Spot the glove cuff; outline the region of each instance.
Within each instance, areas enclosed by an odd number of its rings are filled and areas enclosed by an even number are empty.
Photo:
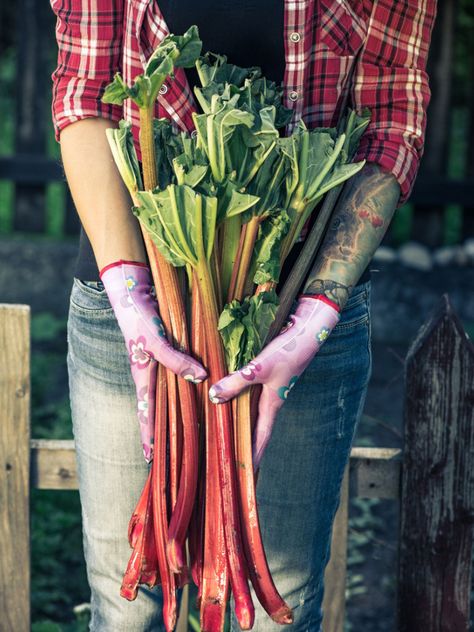
[[[99,275],[101,279],[103,274],[108,270],[112,268],[121,266],[126,265],[131,265],[135,266],[142,267],[149,269],[148,263],[141,262],[124,260],[120,259],[120,260],[110,263],[105,266],[99,271]]]
[[[340,314],[341,310],[340,306],[326,297],[325,295],[321,294],[302,294],[298,297],[301,298],[308,298],[322,301],[334,309]]]

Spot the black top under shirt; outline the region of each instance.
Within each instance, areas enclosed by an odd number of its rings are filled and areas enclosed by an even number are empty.
[[[202,49],[203,53],[209,51],[227,56],[228,61],[241,67],[260,66],[264,76],[278,84],[283,82],[285,66],[284,31],[284,0],[161,0],[158,6],[171,33],[182,34],[193,24],[198,26],[200,37],[203,43]],[[80,279],[90,281],[99,281],[99,272],[90,242],[83,228],[81,228],[78,255],[74,275]],[[282,277],[282,281],[293,264],[301,246],[297,243],[286,262]],[[191,89],[195,85],[201,86],[195,68],[185,69]],[[368,279],[368,274],[364,273],[360,283]]]

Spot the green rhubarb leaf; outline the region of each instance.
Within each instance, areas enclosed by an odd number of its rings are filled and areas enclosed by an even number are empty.
[[[218,205],[218,224],[230,218],[245,212],[256,205],[259,200],[258,196],[253,195],[239,191],[237,184],[228,179],[217,189]]]
[[[226,147],[234,132],[238,126],[252,127],[254,118],[252,114],[235,108],[235,104],[233,99],[224,105],[219,104],[217,94],[211,106],[212,114],[193,114],[193,119],[198,135],[198,145],[202,147],[208,158],[213,177],[216,183],[222,183],[226,176]]]
[[[263,108],[270,106],[275,107],[275,127],[280,128],[288,124],[292,117],[293,111],[283,106],[283,88],[265,77],[259,77],[249,81],[248,79],[240,90],[241,96],[239,103],[239,107],[244,107],[256,114]]]
[[[183,152],[185,140],[185,135],[175,133],[171,121],[165,118],[161,118],[153,120],[154,142],[157,167],[158,185],[159,189],[164,189],[170,184],[176,182],[175,173],[173,167],[173,160]]]
[[[243,309],[238,300],[235,300],[226,305],[219,318],[218,329],[223,340],[228,370],[232,372],[243,366],[242,355],[246,342],[246,332],[245,327],[242,321],[247,304]]]
[[[249,307],[247,314],[243,317],[242,321],[247,333],[245,349],[241,357],[242,366],[251,361],[263,348],[270,328],[275,318],[278,306],[278,298],[274,291],[263,292],[248,299]]]
[[[176,178],[178,184],[184,184],[194,188],[204,179],[208,172],[208,164],[194,164],[192,160],[187,154],[183,153],[173,159],[173,167]]]
[[[224,55],[219,55],[208,52],[196,61],[196,67],[202,86],[205,87],[212,82],[216,84],[223,84],[228,83],[237,86],[243,86],[245,79],[257,78],[262,74],[259,67],[242,68],[233,64],[227,63],[227,57]]]
[[[217,198],[205,196],[195,192],[192,188],[186,185],[177,185],[171,184],[164,191],[144,192],[139,192],[138,197],[142,205],[148,209],[148,223],[143,224],[161,237],[161,246],[165,245],[168,251],[175,260],[179,260],[181,265],[188,264],[194,267],[202,258],[210,258],[214,244],[217,216]]]
[[[287,212],[283,210],[274,213],[262,222],[259,228],[259,232],[255,248],[253,268],[255,272],[253,280],[257,285],[263,284],[269,282],[278,282],[281,269],[281,264],[280,251],[282,242],[288,231],[291,223]]]
[[[278,145],[276,145],[267,156],[247,188],[248,192],[259,197],[257,204],[251,208],[244,215],[242,219],[245,223],[253,216],[265,216],[270,214],[278,207],[284,206],[285,196],[285,188],[284,186],[289,163],[287,156],[283,153]]]
[[[133,140],[131,129],[131,124],[124,120],[119,121],[119,128],[110,128],[106,130],[106,135],[117,167],[125,184],[131,195],[134,195],[136,191],[143,188],[139,164]]]
[[[181,267],[186,265],[187,261],[183,254],[175,243],[170,241],[167,234],[164,230],[161,221],[159,213],[160,209],[154,193],[147,191],[140,191],[136,194],[140,202],[140,207],[133,207],[133,211],[140,221],[143,227],[148,233],[160,252],[170,264],[176,267]]]
[[[241,304],[237,299],[226,305],[220,317],[218,326],[224,345],[229,372],[237,370],[252,360],[263,348],[271,325],[275,317],[278,305],[278,299],[276,293],[272,291],[245,298]]]
[[[350,178],[360,171],[365,166],[365,160],[357,163],[346,164],[335,166],[334,168],[323,181],[318,191],[319,196],[323,195],[333,188],[337,186]]]
[[[359,115],[354,111],[349,109],[346,119],[345,129],[344,131],[346,135],[346,143],[344,149],[343,161],[346,162],[352,159],[356,152],[362,136],[370,123],[371,117],[371,111],[365,107]]]
[[[106,86],[106,87],[101,100],[105,103],[109,103],[118,105],[122,105],[124,101],[128,98],[135,100],[137,96],[137,90],[135,87],[129,88],[125,83],[120,73],[116,73],[112,82]]]
[[[170,35],[165,37],[149,58],[145,67],[144,73],[137,76],[132,86],[127,86],[118,72],[115,76],[113,82],[106,87],[102,98],[103,102],[121,105],[125,99],[130,98],[140,108],[148,108],[152,106],[157,97],[159,90],[168,76],[172,76],[175,67],[189,67],[193,66],[201,51],[202,46],[196,26],[192,26],[181,36]]]

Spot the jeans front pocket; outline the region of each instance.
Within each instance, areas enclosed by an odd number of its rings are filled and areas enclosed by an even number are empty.
[[[89,315],[98,314],[102,314],[105,312],[111,312],[112,310],[107,294],[103,285],[100,281],[85,281],[74,278],[70,299],[70,306],[73,311]]]

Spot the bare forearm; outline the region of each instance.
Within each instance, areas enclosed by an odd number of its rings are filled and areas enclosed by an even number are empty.
[[[99,268],[119,259],[145,262],[145,252],[138,222],[131,212],[132,203],[113,160],[105,132],[107,128],[116,126],[114,122],[99,118],[91,118],[78,121],[68,126],[62,131],[60,139],[62,158],[65,172],[74,202],[85,230],[90,240]]]
[[[380,243],[391,221],[399,199],[400,189],[396,179],[390,174],[383,171],[375,164],[367,164],[362,171],[348,182],[340,198],[318,256],[306,283],[304,293],[309,294],[322,294],[343,308],[347,300],[351,288],[357,283]]]

